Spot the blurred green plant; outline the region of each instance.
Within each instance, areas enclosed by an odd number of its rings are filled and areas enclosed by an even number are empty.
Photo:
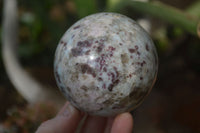
[[[19,36],[20,40],[19,45],[20,43],[19,50],[19,55],[20,59],[23,63],[32,65],[34,65],[30,63],[36,63],[52,65],[53,61],[53,59],[52,61],[54,55],[53,53],[60,38],[67,28],[74,23],[77,18],[75,13],[69,11],[69,8],[65,0],[58,0],[60,1],[53,0],[49,1],[49,0],[40,1],[40,0],[29,1],[23,0],[19,0],[19,7],[20,27]],[[48,59],[51,58],[50,60]],[[29,60],[31,59],[32,61]]]
[[[96,13],[98,11],[97,8],[98,10],[97,5],[97,1],[95,0],[74,0],[76,6],[77,12],[79,16],[79,17],[83,17],[93,13]]]
[[[79,17],[80,18],[84,17],[91,14],[107,10],[105,9],[106,7],[106,0],[74,0],[76,6],[76,10]]]
[[[200,1],[196,0],[198,1],[195,2],[190,6],[186,9],[186,12],[192,15],[196,15],[200,20]]]
[[[188,8],[188,11],[182,11],[178,9],[168,5],[166,5],[160,2],[156,1],[145,2],[130,0],[112,0],[108,1],[108,11],[113,11],[118,12],[124,8],[128,6],[138,12],[156,17],[176,26],[180,27],[190,33],[194,35],[197,35],[198,24],[200,19],[199,16],[200,12],[199,9],[200,9],[199,5],[200,2],[197,3],[196,2],[194,7],[191,6],[189,10]],[[199,8],[195,7],[198,5]]]

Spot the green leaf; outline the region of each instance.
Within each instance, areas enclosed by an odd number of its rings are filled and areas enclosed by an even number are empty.
[[[74,0],[77,10],[77,12],[79,16],[80,18],[81,16],[81,18],[86,16],[90,14],[92,14],[98,12],[97,7],[97,1],[95,0]]]
[[[191,6],[190,4],[189,8],[187,8],[186,12],[187,10],[187,14],[188,13],[192,15],[194,15],[198,17],[200,20],[200,1],[198,1],[194,2]]]
[[[194,16],[186,12],[176,8],[162,3],[157,1],[144,2],[131,0],[110,0],[108,7],[108,11],[112,11],[119,12],[124,8],[130,7],[136,11],[141,13],[150,15],[156,17],[165,21],[169,23],[179,27],[185,30],[194,35],[198,35],[197,34],[198,16]],[[196,11],[196,8],[195,9]]]

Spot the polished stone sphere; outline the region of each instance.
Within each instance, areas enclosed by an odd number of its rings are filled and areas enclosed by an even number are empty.
[[[155,82],[158,69],[158,59],[156,49],[151,39],[144,29],[133,20],[123,15],[115,13],[98,13],[85,17],[77,22],[68,29],[61,39],[58,45],[55,56],[54,67],[54,71],[57,83],[61,91],[71,103],[73,105],[80,110],[92,115],[109,116],[115,115],[123,112],[130,111],[138,106],[149,93]]]

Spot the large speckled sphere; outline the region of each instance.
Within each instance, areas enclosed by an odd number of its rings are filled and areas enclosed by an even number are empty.
[[[61,39],[57,48],[55,56],[54,68],[56,80],[59,87],[62,92],[71,103],[73,105],[79,109],[92,115],[109,116],[118,114],[126,111],[130,111],[138,106],[149,93],[156,79],[158,67],[158,61],[156,49],[151,39],[144,29],[131,19],[123,15],[114,13],[100,13],[91,15],[82,19],[69,28]]]

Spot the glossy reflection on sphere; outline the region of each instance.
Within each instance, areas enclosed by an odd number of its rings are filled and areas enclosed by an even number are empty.
[[[60,41],[56,51],[54,65],[54,71],[57,83],[61,91],[72,104],[79,109],[90,114],[95,115],[108,116],[132,110],[140,104],[150,91],[155,81],[158,67],[158,61],[155,47],[150,37],[137,23],[126,16],[114,13],[100,13],[91,15],[82,19],[69,28]]]

